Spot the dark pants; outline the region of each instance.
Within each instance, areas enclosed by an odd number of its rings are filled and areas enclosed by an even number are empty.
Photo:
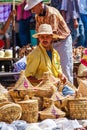
[[[31,42],[30,39],[30,28],[29,24],[30,22],[30,18],[29,18],[25,20],[20,20],[19,23],[19,33],[20,43],[20,47],[22,47],[30,43]]]

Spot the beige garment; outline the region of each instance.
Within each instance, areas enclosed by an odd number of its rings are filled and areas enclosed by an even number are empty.
[[[86,66],[82,64],[80,64],[78,70],[78,76],[87,76],[87,66]]]

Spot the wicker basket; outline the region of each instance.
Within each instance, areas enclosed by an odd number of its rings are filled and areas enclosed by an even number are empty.
[[[34,92],[35,96],[42,97],[51,97],[54,91],[53,91],[52,87],[47,87],[41,88],[43,87],[39,88],[41,87],[35,87],[35,94]]]
[[[50,106],[42,111],[39,112],[40,116],[41,121],[42,120],[49,119],[50,117],[50,119],[63,118],[65,116],[65,112],[62,111],[55,106],[53,102],[51,105],[52,106]]]
[[[17,98],[19,100],[23,100],[24,96],[27,95],[31,96],[33,91],[33,86],[32,85],[28,80],[24,74],[24,71],[21,71],[21,74],[18,80],[13,88],[14,89],[10,89],[9,92],[10,95],[15,102],[15,97],[17,101]]]
[[[48,72],[44,72],[43,75],[43,80],[46,81],[47,81],[56,86],[58,86],[60,83],[60,79],[59,78],[55,78],[50,71],[46,71]]]
[[[0,84],[0,102],[7,101],[8,99],[8,93],[7,88],[6,90],[4,86]]]
[[[33,123],[38,121],[38,101],[36,100],[28,100],[24,101],[18,102],[18,105],[19,103],[22,108],[22,115],[21,119],[26,121],[30,123]]]
[[[73,119],[87,119],[87,98],[76,98],[78,99],[70,100],[68,101],[69,115],[70,118]]]
[[[78,93],[81,93],[83,97],[87,97],[87,79],[82,80],[84,79],[79,79],[79,80]]]
[[[74,94],[73,96],[67,95],[69,96],[63,96],[61,92],[56,91],[52,96],[51,99],[53,99],[55,106],[61,109],[64,109],[62,108],[67,109],[67,103],[69,99],[73,99],[74,98]]]
[[[38,109],[40,112],[43,108],[43,97],[33,97],[30,99],[34,100],[38,100]]]
[[[9,123],[14,122],[12,121],[17,120],[21,118],[22,113],[22,109],[20,105],[13,103],[9,103],[11,104],[5,104],[4,106],[0,107],[0,121],[3,121]]]
[[[43,100],[43,108],[48,108],[50,105],[51,107],[51,105],[53,101],[51,98],[44,97]]]
[[[16,103],[16,101],[20,101],[24,100],[25,95],[28,95],[30,98],[33,97],[34,93],[35,90],[33,88],[31,89],[32,88],[25,90],[9,90],[9,93],[12,98]]]

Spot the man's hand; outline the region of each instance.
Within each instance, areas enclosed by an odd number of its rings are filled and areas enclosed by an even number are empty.
[[[63,74],[59,74],[59,77],[62,83],[65,84],[66,84],[68,80],[66,76]]]

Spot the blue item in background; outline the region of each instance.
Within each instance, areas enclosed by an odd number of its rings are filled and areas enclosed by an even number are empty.
[[[36,31],[34,30],[30,30],[30,34],[31,42],[31,46],[33,46],[37,45],[37,39],[32,37],[32,35],[36,33]]]
[[[62,91],[62,92],[64,96],[69,95],[71,95],[75,94],[75,91],[70,87],[66,85],[65,85]]]

